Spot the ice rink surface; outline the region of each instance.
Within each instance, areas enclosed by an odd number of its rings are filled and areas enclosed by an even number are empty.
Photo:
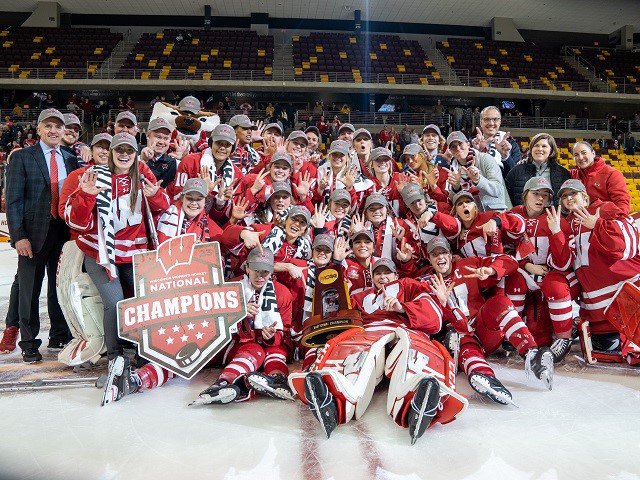
[[[245,403],[222,406],[186,407],[189,402],[215,380],[217,371],[204,370],[191,381],[175,378],[160,388],[127,397],[106,407],[100,407],[101,391],[94,388],[18,393],[0,393],[1,428],[0,447],[0,478],[66,480],[222,479],[226,480],[415,479],[547,480],[574,479],[640,480],[640,369],[632,371],[583,367],[572,357],[557,368],[552,392],[526,379],[520,358],[492,359],[498,377],[510,389],[519,408],[501,406],[482,400],[472,391],[463,375],[458,375],[459,391],[469,397],[469,408],[455,421],[447,425],[436,425],[411,447],[408,431],[396,426],[385,411],[386,390],[383,382],[363,418],[338,427],[329,440],[325,439],[318,424],[303,404],[260,398]],[[45,361],[34,366],[22,366],[19,352],[0,356],[0,381],[19,377],[25,380],[59,375],[72,376],[71,371],[62,369],[54,353],[41,348]],[[0,316],[4,322],[11,282],[15,272],[16,256],[7,244],[0,244]],[[96,377],[101,371],[87,373]]]

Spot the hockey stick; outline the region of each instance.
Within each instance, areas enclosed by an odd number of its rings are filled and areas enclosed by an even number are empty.
[[[96,382],[99,377],[86,377],[84,378],[72,378],[50,379],[40,379],[32,381],[27,381],[5,382],[0,383],[0,393],[10,392],[29,391],[75,388],[96,387]]]

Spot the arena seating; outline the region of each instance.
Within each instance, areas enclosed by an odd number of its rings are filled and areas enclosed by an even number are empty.
[[[106,28],[74,28],[70,29],[21,27],[1,30],[0,32],[0,69],[13,73],[19,78],[28,78],[37,76],[41,78],[83,78],[96,72],[101,62],[108,58],[114,48],[122,39],[122,33],[112,33]]]
[[[568,91],[577,89],[578,85],[571,85],[571,82],[578,82],[587,89],[588,81],[565,62],[559,55],[552,50],[540,47],[530,43],[493,41],[489,40],[452,38],[442,42],[437,42],[437,48],[449,62],[451,68],[469,70],[471,86],[489,87],[490,79],[507,79],[498,86],[505,87],[518,88],[530,88],[529,83],[534,82],[538,88],[544,88],[550,90],[563,90]]]
[[[442,83],[440,75],[418,42],[403,40],[397,35],[383,35],[379,34],[363,35],[340,33],[326,33],[314,32],[307,36],[293,36],[294,71],[296,80],[312,80],[324,82],[334,81],[330,77],[336,73],[341,74],[340,78],[359,83],[372,81],[391,84],[398,83],[433,84]]]
[[[640,93],[640,54],[632,51],[619,51],[612,49],[602,49],[580,48],[572,48],[573,53],[577,56],[585,60],[595,67],[596,73],[615,91],[621,91],[620,87],[621,79],[624,79],[625,86],[624,93]]]
[[[628,190],[631,197],[631,212],[640,212],[640,155],[626,155],[623,150],[605,149],[601,149],[596,141],[591,139],[587,139],[599,155],[610,165],[622,172],[625,178]],[[575,168],[575,163],[572,154],[572,148],[575,142],[585,140],[582,138],[576,138],[562,139],[558,138],[556,141],[558,148],[558,158],[560,163],[567,169]],[[529,140],[521,140],[520,145],[523,152],[529,149]]]
[[[259,36],[256,32],[248,30],[186,30],[166,29],[161,32],[143,34],[125,62],[122,68],[141,70],[140,78],[149,79],[185,78],[185,72],[191,78],[209,80],[214,74],[232,70],[239,71],[253,71],[251,79],[270,79],[272,74],[274,41],[272,36]]]

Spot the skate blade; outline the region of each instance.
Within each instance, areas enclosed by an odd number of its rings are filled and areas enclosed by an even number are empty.
[[[319,418],[322,414],[320,410],[320,405],[318,401],[317,397],[309,376],[305,376],[305,391],[307,400],[314,416],[319,422],[321,427],[324,432],[327,439],[329,439],[332,432],[327,429],[324,423],[321,418]]]
[[[124,357],[117,357],[108,372],[103,395],[101,406],[104,406],[112,402],[117,400],[118,389],[113,385],[113,381],[116,376],[123,374],[124,368]]]
[[[285,400],[295,401],[295,398],[291,392],[282,388],[278,388],[274,389],[268,385],[268,381],[264,377],[257,375],[250,375],[246,378],[252,388],[258,392],[266,395],[270,397]]]
[[[213,396],[207,394],[201,395],[194,400],[189,406],[196,405],[221,404],[227,404],[233,402],[238,396],[237,391],[232,388],[223,388],[218,391],[217,395]]]
[[[418,416],[418,420],[413,431],[411,435],[411,445],[414,445],[424,432],[421,433],[421,426],[424,419],[424,414],[426,410],[427,405],[430,399],[430,394],[433,387],[433,384],[429,382],[427,385],[420,407]]]

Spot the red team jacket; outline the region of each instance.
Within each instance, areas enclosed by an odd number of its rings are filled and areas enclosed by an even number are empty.
[[[151,211],[147,213],[141,187],[133,212],[130,203],[131,182],[128,174],[120,175],[112,174],[112,195],[116,205],[115,230],[115,260],[117,264],[131,263],[133,254],[146,251],[151,248],[147,235],[146,216],[150,214],[158,214],[168,208],[170,203],[168,196],[161,187],[153,197],[147,198]],[[68,198],[65,210],[65,220],[71,228],[78,231],[76,242],[79,248],[86,254],[96,259],[98,250],[98,220],[96,204],[96,196],[88,194],[77,188]],[[155,177],[146,164],[139,162],[139,173],[152,182],[156,182]]]

